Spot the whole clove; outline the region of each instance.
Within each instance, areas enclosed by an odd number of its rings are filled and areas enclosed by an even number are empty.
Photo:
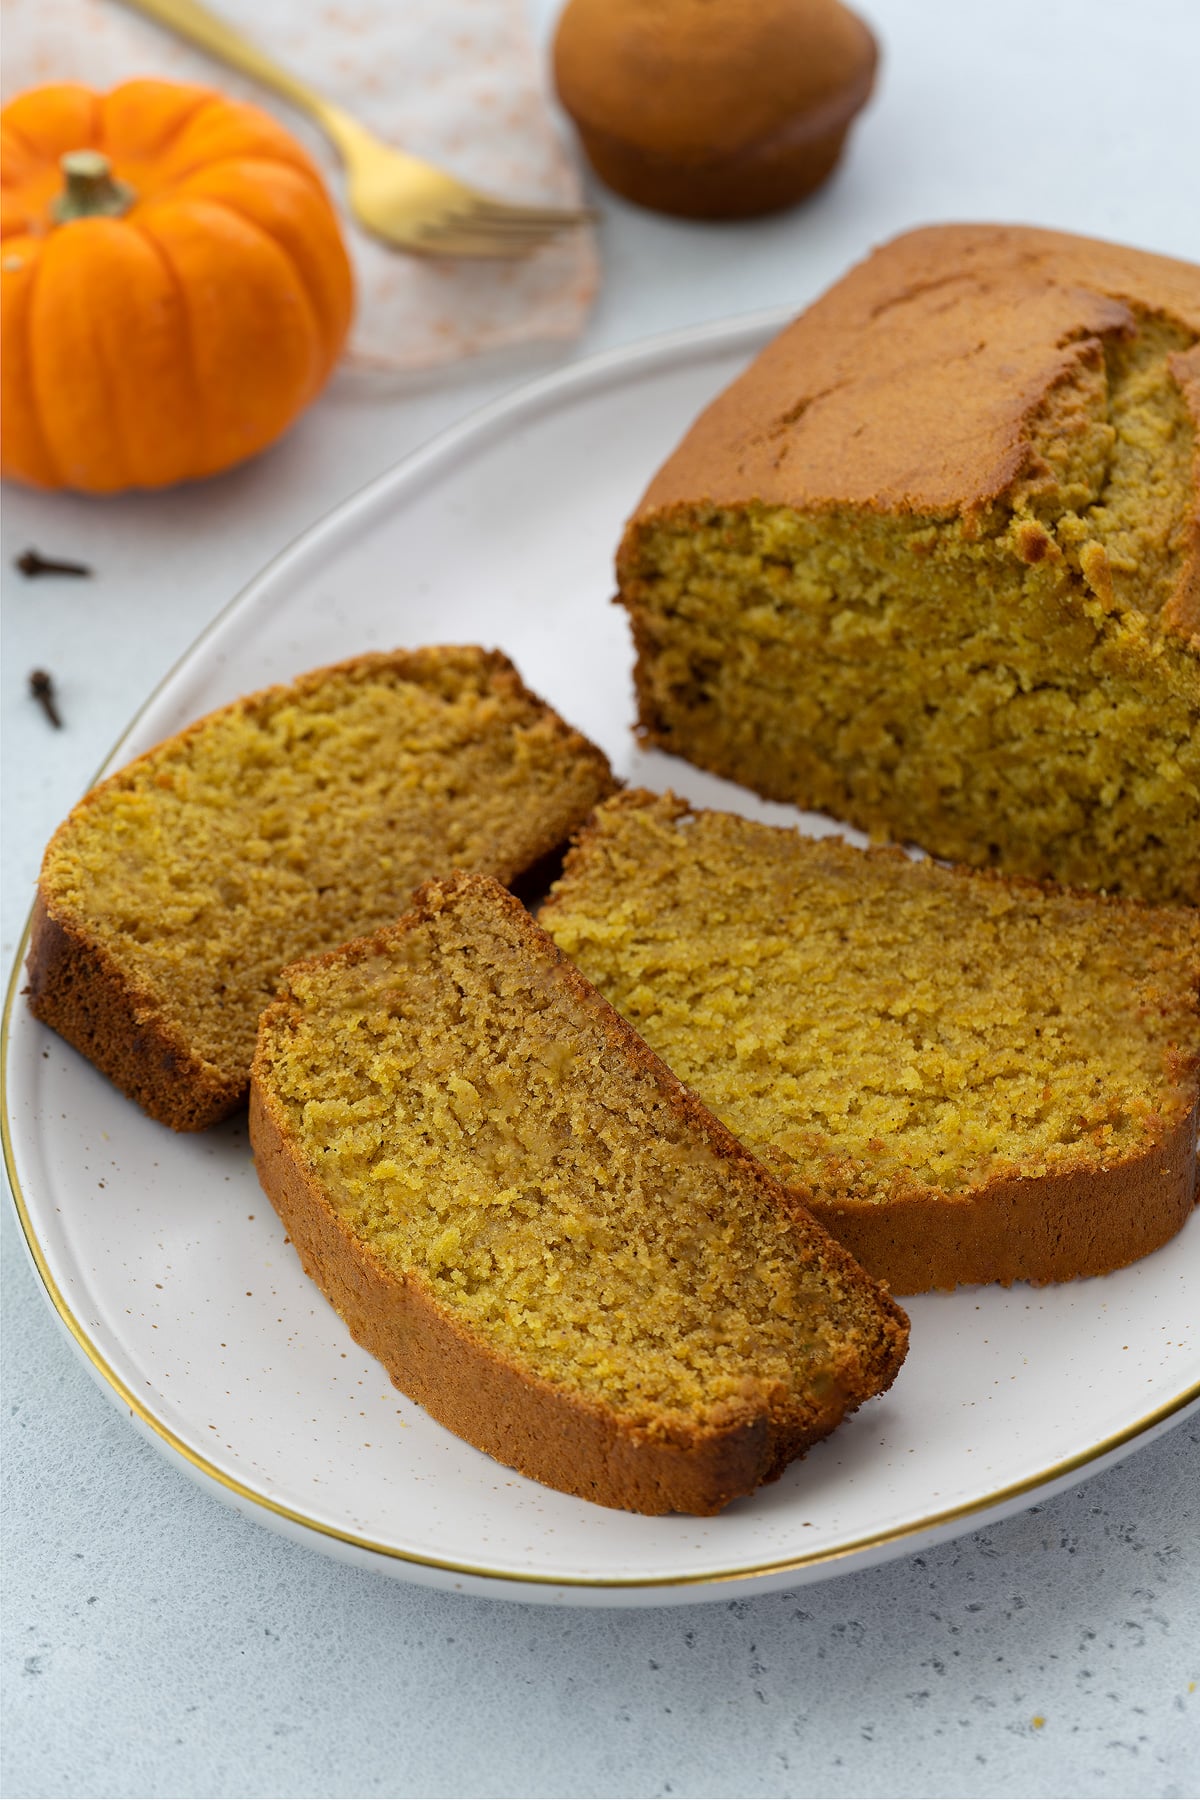
[[[89,578],[93,573],[92,568],[85,564],[67,560],[43,557],[35,548],[29,548],[14,559],[14,565],[25,576],[31,578],[53,574]]]
[[[52,678],[46,670],[36,669],[29,675],[29,687],[32,696],[42,708],[51,724],[58,729],[62,729],[62,720],[57,709]]]

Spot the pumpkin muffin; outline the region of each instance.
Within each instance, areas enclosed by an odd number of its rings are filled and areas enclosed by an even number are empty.
[[[640,728],[647,740],[772,798],[823,811],[876,835],[914,843],[950,860],[1162,901],[1200,898],[1200,267],[1049,231],[984,225],[939,227],[909,234],[880,249],[786,330],[700,418],[652,482],[628,526],[617,562],[621,597],[634,624]]]
[[[837,0],[568,0],[554,42],[554,71],[559,98],[574,122],[595,172],[614,190],[646,207],[687,217],[719,219],[756,215],[795,204],[829,177],[840,156],[850,124],[870,96],[878,57],[874,38],[864,23]]]
[[[88,793],[51,840],[40,874],[28,963],[30,1006],[154,1117],[179,1130],[203,1129],[245,1100],[258,1018],[284,964],[400,916],[415,886],[435,871],[460,865],[513,882],[556,849],[614,784],[605,756],[525,688],[507,657],[473,648],[430,648],[364,656],[253,695],[210,715],[141,757]]]
[[[357,1338],[438,1421],[509,1466],[570,1494],[642,1513],[712,1513],[772,1478],[858,1404],[890,1385],[907,1347],[905,1316],[647,1049],[509,894],[484,876],[461,876],[423,886],[402,922],[286,972],[280,999],[263,1015],[253,1073],[250,1128],[259,1175],[303,1263]]]
[[[974,1282],[1055,1281],[1109,1272],[1158,1247],[1183,1225],[1194,1199],[1200,1098],[1200,914],[1188,907],[1152,907],[910,860],[897,850],[866,852],[716,812],[694,812],[674,797],[629,791],[598,808],[540,916],[550,934],[661,1056],[874,1275],[904,1294]]]

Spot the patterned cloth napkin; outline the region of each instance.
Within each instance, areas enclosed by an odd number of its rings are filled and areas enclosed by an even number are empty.
[[[285,65],[386,139],[507,200],[570,204],[580,200],[579,177],[552,119],[523,0],[349,0],[323,5],[310,0],[215,0],[220,13]],[[347,355],[352,365],[395,370],[431,368],[503,346],[574,337],[582,329],[598,280],[593,233],[574,230],[521,263],[429,260],[392,252],[346,223],[358,285],[358,312]],[[342,191],[337,156],[307,120],[265,91],[112,0],[3,0],[5,99],[27,87],[72,79],[102,90],[134,77],[153,76],[202,83],[271,109],[311,149],[336,196]]]

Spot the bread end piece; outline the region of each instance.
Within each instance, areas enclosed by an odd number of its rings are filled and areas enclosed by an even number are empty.
[[[605,755],[526,686],[507,655],[473,646],[428,646],[364,654],[245,696],[191,723],[89,790],[54,834],[44,856],[31,923],[27,994],[33,1014],[67,1040],[152,1117],[178,1131],[204,1130],[245,1105],[257,1013],[270,995],[270,982],[247,995],[225,985],[263,955],[263,916],[276,936],[272,968],[400,914],[417,882],[467,853],[455,792],[443,804],[441,821],[430,810],[406,822],[404,791],[330,797],[372,808],[368,821],[406,876],[375,877],[377,893],[363,912],[363,868],[327,848],[323,813],[305,809],[316,796],[294,780],[290,755],[268,737],[262,767],[275,781],[239,788],[241,766],[229,747],[292,708],[335,704],[377,681],[445,706],[479,704],[474,735],[459,738],[444,757],[494,741],[511,744],[511,788],[526,780],[519,730],[541,729],[555,741],[538,766],[552,769],[549,794],[530,784],[519,805],[501,788],[509,828],[481,846],[474,830],[480,868],[514,883],[550,861],[588,808],[617,787]],[[294,821],[295,841],[246,865],[264,902],[239,914],[236,941],[217,947],[201,923],[191,934],[171,992],[153,958],[139,954],[140,927],[157,917],[123,869],[129,839],[113,816],[132,797],[142,802],[145,815],[159,820],[163,790],[174,797],[175,779],[192,780],[197,760],[223,746],[231,762],[228,804],[241,806],[243,836],[256,839],[264,816],[273,845],[284,813]],[[159,867],[165,851],[178,863],[189,887],[217,912],[229,911],[220,894],[222,876],[242,882],[242,866],[229,866],[230,844],[207,840],[201,804],[189,815],[176,812],[162,841],[143,845],[145,866]],[[138,920],[139,931],[123,939],[113,927],[112,879],[132,883],[119,897]],[[76,854],[83,839],[91,859],[67,890],[55,870],[55,856]],[[392,750],[407,750],[407,721],[399,703],[387,722]],[[331,892],[353,923],[332,930],[320,908]],[[422,751],[419,735],[409,761],[425,756],[436,777],[439,750]],[[96,897],[98,868],[110,883],[107,905]],[[309,855],[324,874],[307,877]]]
[[[245,1081],[233,1080],[195,1053],[149,993],[137,989],[115,965],[100,942],[58,920],[39,891],[31,920],[26,993],[31,1012],[75,1048],[152,1118],[181,1133],[206,1129],[234,1112],[245,1100]]]

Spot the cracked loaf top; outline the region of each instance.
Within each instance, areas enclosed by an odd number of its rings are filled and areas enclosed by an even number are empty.
[[[1170,573],[1139,605],[1184,640],[1200,635],[1200,461],[1195,450],[1200,409],[1200,267],[1159,256],[1062,233],[1023,227],[956,225],[914,230],[874,252],[781,334],[701,417],[654,479],[631,523],[678,504],[784,506],[807,511],[846,507],[980,523],[996,508],[1027,514],[1032,532],[1025,560],[1039,559],[1041,526],[1053,547],[1058,521],[1070,514],[1072,548],[1082,519],[1107,554],[1092,561],[1099,584],[1139,554],[1122,533],[1153,531]]]

